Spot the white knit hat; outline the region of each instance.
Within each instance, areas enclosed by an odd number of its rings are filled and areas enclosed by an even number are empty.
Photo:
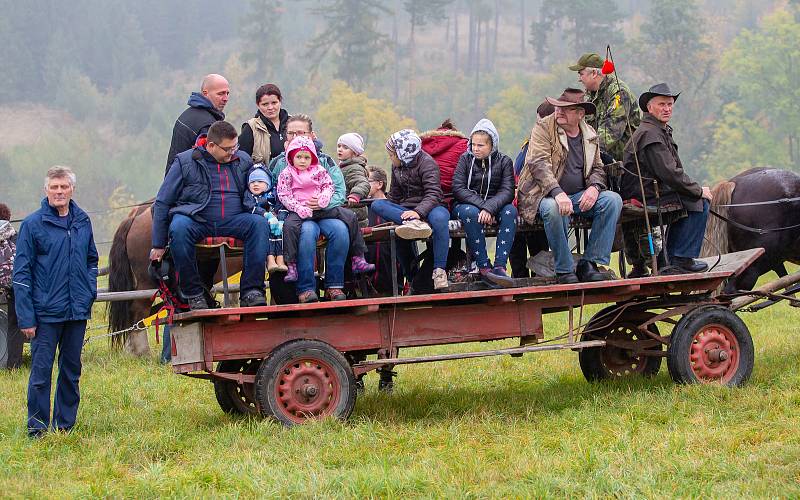
[[[347,133],[339,137],[337,144],[343,144],[356,153],[356,155],[361,155],[364,151],[364,141],[362,137],[358,133],[350,132],[352,133]]]

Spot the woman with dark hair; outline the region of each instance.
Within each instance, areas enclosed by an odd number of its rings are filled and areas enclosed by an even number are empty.
[[[422,144],[422,149],[432,157],[439,167],[440,173],[440,181],[446,205],[450,206],[452,199],[452,180],[459,158],[467,150],[468,138],[457,129],[451,120],[447,119],[437,129],[419,134]]]
[[[239,139],[239,149],[248,153],[252,158],[255,164],[259,163],[268,164],[270,160],[284,152],[286,126],[289,115],[287,111],[281,108],[282,96],[280,89],[275,84],[265,84],[257,89],[255,101],[258,109],[254,117],[250,119],[242,125],[242,129]]]

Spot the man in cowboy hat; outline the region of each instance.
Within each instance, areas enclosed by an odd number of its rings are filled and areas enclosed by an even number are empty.
[[[519,211],[526,223],[532,224],[538,215],[543,221],[549,245],[554,254],[556,275],[559,283],[575,283],[579,281],[601,281],[609,278],[608,274],[598,271],[597,264],[608,265],[617,222],[621,211],[622,201],[619,195],[606,189],[606,176],[601,159],[598,135],[584,119],[585,115],[596,113],[595,105],[586,101],[582,90],[567,88],[557,100],[549,97],[547,101],[555,107],[555,113],[538,121],[532,131],[529,148],[519,183],[518,198]],[[592,227],[584,254],[574,271],[570,247],[567,237],[570,218],[573,214],[592,219]]]
[[[587,116],[587,122],[596,130],[599,137],[601,150],[611,156],[614,160],[621,161],[625,144],[630,138],[633,130],[637,129],[641,118],[639,110],[635,103],[635,97],[626,84],[621,80],[610,75],[604,75],[602,71],[603,61],[597,53],[588,53],[581,56],[576,64],[570,66],[569,70],[578,72],[578,79],[584,86],[588,94],[588,100],[596,105],[596,112],[591,116]]]
[[[643,200],[637,174],[637,160],[648,205],[673,201],[681,203],[687,212],[688,216],[668,225],[665,246],[671,272],[701,272],[707,269],[707,264],[694,260],[700,253],[712,196],[708,187],[702,187],[685,173],[672,134],[672,127],[667,124],[672,116],[673,106],[680,94],[673,92],[665,82],[652,87],[639,97],[639,105],[644,114],[641,124],[626,146],[624,153],[624,164],[626,171],[622,177],[621,190],[623,197]],[[655,180],[658,187],[657,198]]]

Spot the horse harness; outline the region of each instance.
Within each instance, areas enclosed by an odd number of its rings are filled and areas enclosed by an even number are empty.
[[[739,229],[761,235],[790,230],[800,228],[800,224],[776,228],[769,228],[765,229],[752,227],[742,224],[722,215],[713,209],[708,211],[712,214],[735,227]],[[742,207],[783,204],[788,204],[800,201],[800,197],[782,198],[777,200],[773,200],[758,202],[719,205],[716,207]]]

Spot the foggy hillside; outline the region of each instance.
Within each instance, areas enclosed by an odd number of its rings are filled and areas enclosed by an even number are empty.
[[[619,74],[637,95],[661,80],[682,91],[673,124],[684,162],[693,176],[713,183],[750,167],[767,164],[800,171],[798,92],[800,57],[800,11],[793,1],[693,0],[512,0],[300,1],[232,0],[222,3],[205,0],[167,1],[78,0],[71,2],[1,0],[0,39],[3,63],[0,88],[0,201],[10,205],[16,219],[38,208],[44,171],[53,164],[71,165],[78,174],[77,201],[94,215],[98,241],[106,240],[127,211],[109,209],[153,198],[163,176],[172,125],[206,73],[222,73],[231,83],[231,99],[224,113],[237,128],[255,113],[254,90],[263,83],[277,83],[284,96],[282,107],[288,111],[309,113],[329,153],[340,133],[356,131],[368,138],[367,155],[372,165],[388,166],[383,147],[387,134],[406,123],[425,131],[450,118],[467,133],[481,117],[490,117],[500,130],[502,151],[514,156],[534,125],[535,109],[545,95],[556,96],[567,86],[578,86],[577,75],[567,69],[583,52],[605,53],[610,44]]]

